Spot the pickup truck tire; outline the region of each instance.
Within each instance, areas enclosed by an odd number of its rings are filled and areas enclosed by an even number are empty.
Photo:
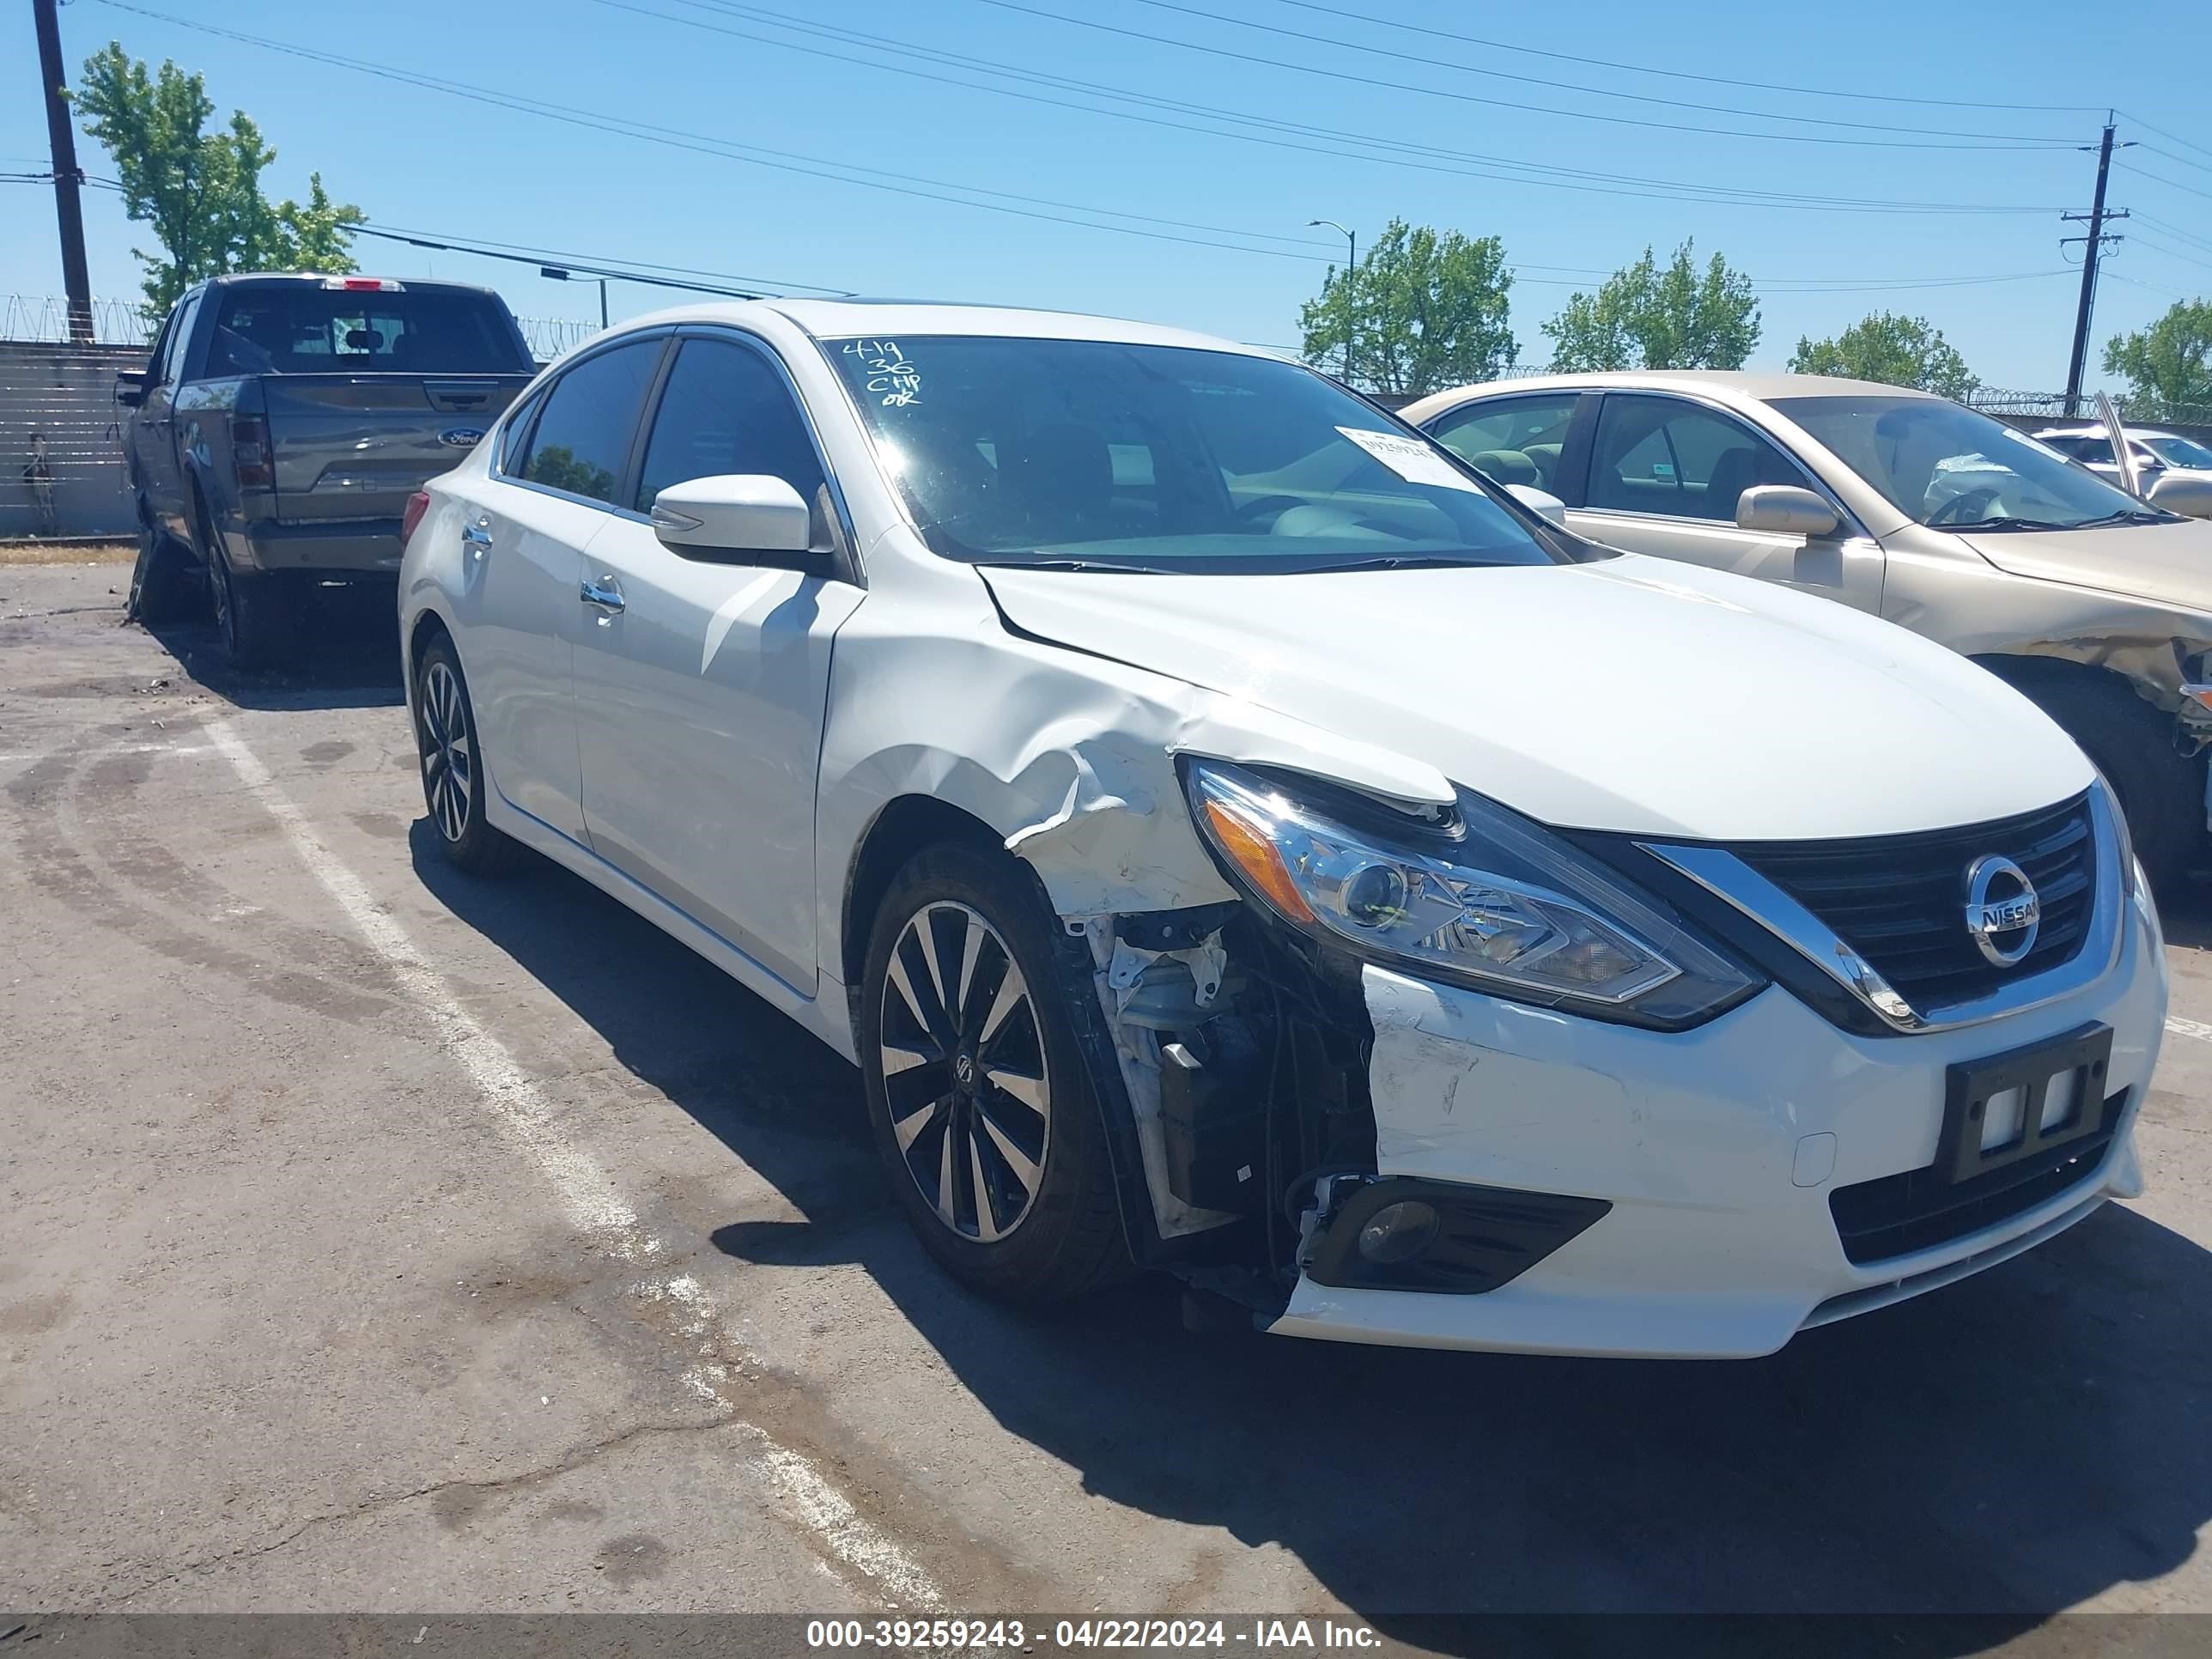
[[[472,704],[455,649],[449,638],[439,637],[422,652],[416,665],[413,702],[424,796],[432,828],[447,860],[471,875],[489,877],[507,873],[520,861],[522,846],[488,823],[484,809],[488,788]]]
[[[956,1278],[983,1294],[1019,1304],[1060,1302],[1131,1273],[1104,1126],[1055,969],[1051,918],[1033,878],[1003,852],[945,842],[920,852],[894,879],[874,919],[861,985],[859,1042],[872,1133],[899,1206],[931,1255]]]
[[[191,616],[200,591],[198,574],[186,552],[149,523],[142,512],[138,554],[133,568],[125,610],[126,620],[155,627]]]
[[[2118,679],[2076,676],[2020,686],[2080,745],[2117,793],[2138,857],[2156,892],[2172,893],[2199,856],[2204,837],[2204,762],[2182,756],[2174,746],[2170,720]]]
[[[281,597],[264,577],[232,571],[204,501],[194,491],[193,523],[201,562],[205,571],[210,608],[224,655],[233,668],[247,671],[269,665],[276,659],[283,634]]]

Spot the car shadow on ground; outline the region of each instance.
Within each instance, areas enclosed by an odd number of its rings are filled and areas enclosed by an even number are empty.
[[[2200,950],[2212,949],[2212,875],[2199,874],[2179,888],[2162,893],[2159,900],[2160,919],[2169,944]]]
[[[602,1034],[622,1064],[695,1118],[788,1199],[803,1221],[732,1218],[710,1231],[713,1247],[750,1263],[862,1266],[1002,1426],[1080,1472],[1086,1489],[1121,1505],[1290,1551],[1328,1591],[1382,1630],[1437,1642],[1419,1614],[1443,1612],[1956,1613],[1994,1620],[1902,1627],[1883,1652],[1976,1651],[2112,1587],[2163,1575],[2187,1559],[2212,1511],[2212,1438],[2203,1432],[2203,1402],[2212,1388],[2212,1254],[2125,1207],[2113,1206],[2028,1256],[1905,1304],[1804,1334],[1772,1358],[1738,1363],[1599,1362],[1427,1352],[1186,1333],[1173,1283],[1156,1278],[1054,1315],[1017,1314],[967,1295],[939,1273],[905,1230],[868,1145],[857,1073],[694,955],[582,882],[538,860],[509,883],[474,883],[447,867],[418,821],[414,861],[430,890]]]
[[[335,590],[313,595],[295,606],[288,618],[289,647],[276,664],[266,669],[240,670],[228,664],[212,621],[201,616],[148,629],[197,685],[240,708],[297,709],[394,707],[404,703],[397,618],[389,589],[372,596]]]

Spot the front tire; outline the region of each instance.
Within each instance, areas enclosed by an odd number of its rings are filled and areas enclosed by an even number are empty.
[[[521,846],[488,822],[484,807],[489,787],[483,769],[472,705],[452,641],[441,636],[429,643],[416,664],[414,708],[424,795],[430,821],[446,860],[471,875],[491,877],[510,872],[520,860]]]
[[[964,1284],[1001,1300],[1034,1304],[1065,1300],[1123,1275],[1130,1267],[1098,1106],[1059,984],[1048,913],[1029,874],[1006,855],[949,843],[924,850],[896,878],[874,921],[860,992],[860,1045],[873,1138],[900,1205],[929,1253]]]
[[[2204,842],[2203,763],[2182,756],[2174,746],[2170,720],[2118,680],[2080,680],[2035,689],[2029,694],[2071,736],[2106,778],[2118,799],[2139,860],[2156,891],[2171,894],[2185,878]]]
[[[177,621],[189,615],[198,588],[197,576],[185,553],[154,526],[142,502],[139,510],[140,539],[125,607],[126,620],[151,627]]]

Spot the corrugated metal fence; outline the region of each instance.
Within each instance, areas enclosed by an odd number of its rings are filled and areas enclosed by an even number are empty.
[[[71,345],[0,341],[0,539],[39,536],[136,536],[135,515],[126,489],[120,436],[125,413],[112,397],[116,371],[143,367],[147,353],[137,345]]]
[[[143,368],[151,332],[142,308],[132,302],[95,301],[94,325],[102,343],[90,346],[69,343],[65,306],[57,298],[9,295],[0,298],[0,539],[56,537],[136,537],[137,526],[128,489],[121,436],[128,411],[112,401],[114,375],[119,369]],[[548,362],[598,332],[598,325],[560,319],[521,319],[525,337],[538,362]]]

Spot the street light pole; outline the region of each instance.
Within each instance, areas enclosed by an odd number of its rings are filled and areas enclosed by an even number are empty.
[[[1351,229],[1332,220],[1317,219],[1309,222],[1309,228],[1328,228],[1334,229],[1346,238],[1348,252],[1345,282],[1345,349],[1343,378],[1347,385],[1352,383],[1354,324],[1352,276],[1357,265],[1356,235]]]
[[[586,275],[580,278],[577,274],[564,267],[546,265],[540,267],[540,275],[549,279],[566,282],[575,280],[596,280],[599,287],[602,330],[609,325],[608,277]]]

